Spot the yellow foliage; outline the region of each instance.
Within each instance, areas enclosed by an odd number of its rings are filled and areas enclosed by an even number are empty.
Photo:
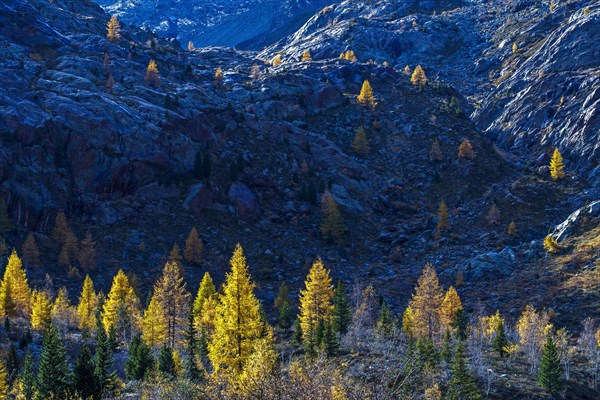
[[[414,70],[411,77],[411,83],[416,86],[422,86],[427,84],[427,78],[423,69],[420,65],[417,65]]]
[[[144,312],[141,324],[142,338],[146,344],[152,347],[159,347],[165,342],[167,335],[167,323],[162,305],[157,300],[156,295],[153,295],[147,308]]]
[[[436,383],[431,387],[426,389],[425,392],[425,400],[442,400],[442,394],[438,384]]]
[[[93,332],[96,327],[95,314],[98,303],[98,298],[94,290],[93,282],[87,274],[84,281],[77,308],[77,312],[79,319],[79,329],[86,329],[90,332]]]
[[[160,80],[159,71],[156,62],[152,59],[151,59],[147,67],[146,72],[144,79],[145,82],[150,85],[156,87],[160,86]]]
[[[499,310],[497,310],[496,313],[487,317],[483,317],[481,321],[484,336],[489,339],[496,331],[499,325],[504,323],[504,319],[501,316]]]
[[[277,54],[272,60],[271,62],[274,67],[281,65],[282,61],[281,55]]]
[[[413,313],[414,329],[414,333],[415,337],[426,340],[432,339],[442,332],[441,316],[441,309],[444,295],[434,268],[430,263],[426,264],[415,288],[415,291],[409,304]]]
[[[264,325],[260,313],[260,305],[254,294],[254,284],[251,280],[242,247],[237,244],[230,262],[231,270],[227,274],[216,312],[215,330],[208,347],[209,357],[214,369],[214,374],[222,372],[230,377],[237,378],[242,372],[258,340],[260,340]]]
[[[561,248],[561,247],[552,235],[547,235],[544,240],[543,246],[545,250],[551,253],[557,253]]]
[[[516,224],[513,220],[509,225],[507,232],[508,235],[512,236],[516,236],[517,233]]]
[[[114,42],[121,37],[120,32],[120,23],[117,18],[116,15],[112,15],[107,25],[107,39],[111,41],[112,42]]]
[[[135,324],[139,317],[139,301],[127,277],[123,271],[120,269],[113,279],[112,285],[105,302],[103,306],[102,315],[102,322],[105,329],[108,332],[120,318],[119,313],[126,313],[129,321]]]
[[[312,61],[312,57],[310,52],[308,51],[310,50],[304,50],[303,55],[302,53],[301,61],[305,62],[308,61]]]
[[[215,72],[214,76],[215,84],[219,85],[223,83],[224,79],[224,75],[223,71],[221,67],[218,67]]]
[[[402,322],[402,328],[405,334],[409,337],[413,338],[415,335],[414,318],[414,314],[411,307],[410,308],[410,304],[406,309],[403,315]]]
[[[185,243],[184,256],[187,261],[194,264],[201,264],[202,258],[203,244],[196,229],[197,228],[192,228],[187,238]]]
[[[52,303],[48,297],[44,292],[38,291],[33,291],[31,298],[31,321],[32,329],[37,330],[44,330],[49,324],[51,320]]]
[[[472,145],[469,141],[465,139],[460,143],[459,147],[458,158],[461,160],[466,159],[470,160],[474,160],[475,158],[475,153]]]
[[[29,287],[25,270],[22,265],[21,259],[18,257],[17,252],[13,249],[10,256],[4,273],[0,290],[0,316],[6,315],[13,316],[19,315],[24,316],[29,316],[30,310],[30,298],[31,292]]]
[[[372,88],[369,81],[365,80],[362,85],[360,93],[357,97],[357,101],[360,105],[368,107],[372,109],[376,107],[377,103],[374,96]]]
[[[437,228],[436,233],[436,237],[441,237],[442,232],[450,229],[450,218],[448,213],[448,209],[444,201],[441,201],[438,212]]]
[[[157,281],[154,287],[154,295],[157,301],[160,305],[167,325],[167,343],[173,350],[177,342],[181,339],[187,323],[187,317],[189,310],[189,293],[187,292],[186,285],[180,272],[179,263],[172,261],[165,264],[161,278]]]
[[[564,168],[564,164],[562,156],[558,149],[559,148],[555,148],[551,160],[549,167],[552,180],[559,180],[565,177]]]
[[[305,282],[305,289],[300,291],[300,305],[299,309],[300,313],[300,324],[302,331],[304,342],[308,341],[315,332],[320,321],[324,319],[328,319],[333,311],[333,306],[332,302],[333,296],[333,287],[329,271],[325,267],[320,258],[313,263]]]
[[[0,400],[3,400],[8,399],[9,390],[9,386],[8,375],[4,362],[0,360]]]
[[[463,309],[461,301],[459,296],[457,292],[453,286],[450,286],[443,299],[440,311],[441,322],[445,327],[449,328],[452,322],[457,311]]]

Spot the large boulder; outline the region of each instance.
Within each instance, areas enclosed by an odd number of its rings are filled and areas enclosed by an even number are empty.
[[[259,206],[256,197],[246,185],[240,182],[236,182],[231,185],[228,195],[230,201],[237,211],[239,217],[247,219],[251,219],[257,217]]]
[[[200,214],[203,210],[211,208],[213,203],[213,193],[204,183],[198,183],[191,186],[189,191],[183,203],[183,208],[191,211],[196,215]]]

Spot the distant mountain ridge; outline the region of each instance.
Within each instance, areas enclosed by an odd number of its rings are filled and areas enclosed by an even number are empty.
[[[189,40],[197,46],[223,46],[250,49],[259,49],[278,40],[295,31],[315,12],[329,3],[329,0],[232,0],[219,2],[187,0],[98,0],[99,4],[109,13],[118,15],[125,22],[139,26],[144,26],[163,36],[179,40],[185,46]]]

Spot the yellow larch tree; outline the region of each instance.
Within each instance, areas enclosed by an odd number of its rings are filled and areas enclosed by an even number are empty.
[[[52,305],[51,312],[51,321],[62,333],[77,326],[75,311],[70,301],[66,287],[61,287],[58,291],[57,295]]]
[[[218,67],[215,72],[214,77],[214,79],[215,85],[220,86],[221,86],[224,80],[224,75],[223,71],[221,67]]]
[[[146,72],[144,79],[145,82],[149,85],[155,87],[159,87],[160,85],[160,77],[158,68],[156,63],[154,59],[151,59],[147,67]]]
[[[234,378],[238,378],[243,371],[263,331],[264,323],[261,318],[260,305],[254,294],[255,285],[251,280],[247,263],[241,245],[237,244],[230,262],[231,269],[226,276],[216,313],[215,330],[208,347],[208,355],[216,374],[222,372]]]
[[[8,399],[9,389],[9,383],[8,374],[5,365],[4,361],[0,360],[0,400],[3,400]]]
[[[98,297],[94,290],[93,280],[86,274],[82,288],[77,309],[77,313],[79,320],[79,329],[85,329],[90,333],[94,331],[96,327],[95,313],[98,306]]]
[[[121,37],[120,32],[120,23],[117,18],[116,15],[112,15],[107,25],[107,39],[111,41],[111,42],[115,42]]]
[[[301,61],[305,62],[308,61],[312,61],[312,57],[310,52],[308,51],[310,50],[304,50],[303,55],[302,53]]]
[[[458,156],[459,160],[474,160],[476,156],[472,145],[469,140],[465,139],[460,143],[459,148]]]
[[[127,321],[131,326],[137,324],[140,314],[139,300],[125,273],[120,269],[113,279],[112,286],[104,303],[102,313],[102,323],[107,333],[112,326],[116,328],[117,323],[121,321]]]
[[[442,302],[440,312],[441,322],[444,327],[449,328],[453,321],[455,315],[457,311],[463,309],[461,300],[456,290],[453,286],[451,286],[446,293]]]
[[[154,287],[154,294],[163,311],[167,326],[167,343],[173,350],[176,344],[183,338],[183,333],[186,327],[187,316],[189,311],[189,299],[190,295],[186,288],[186,284],[181,274],[179,265],[174,261],[170,261],[165,264],[161,278],[156,283]]]
[[[272,59],[271,64],[272,62],[272,66],[276,67],[280,65],[281,65],[282,61],[281,55],[279,54],[278,54]]]
[[[167,338],[167,321],[165,317],[165,312],[161,304],[157,299],[157,295],[153,295],[147,308],[144,312],[141,327],[142,337],[145,343],[150,346],[156,348],[164,344]]]
[[[553,236],[549,234],[545,238],[543,244],[543,248],[550,253],[557,253],[560,251],[561,247]]]
[[[563,158],[557,147],[556,149],[555,147],[549,166],[550,173],[553,180],[559,180],[565,177],[564,168],[564,163]]]
[[[333,303],[332,303],[334,291],[329,270],[325,268],[322,261],[319,257],[313,264],[305,281],[305,289],[300,291],[300,305],[299,309],[300,315],[300,324],[302,332],[302,338],[305,343],[309,342],[315,333],[320,321],[329,319],[333,311]]]
[[[411,83],[416,86],[423,86],[427,84],[427,78],[423,69],[420,65],[417,65],[414,70],[411,77]]]
[[[442,200],[439,206],[438,212],[437,227],[436,231],[435,236],[439,239],[444,231],[450,230],[450,219],[446,203]]]
[[[517,331],[519,335],[519,347],[523,352],[531,365],[531,371],[536,371],[544,344],[548,334],[552,330],[552,326],[549,322],[549,317],[547,313],[543,312],[537,312],[532,305],[527,305],[517,322]]]
[[[357,101],[360,105],[374,109],[377,104],[370,82],[368,80],[364,80],[359,94],[357,97]]]
[[[28,285],[27,277],[20,258],[17,254],[16,250],[13,249],[10,256],[4,273],[0,290],[0,314],[12,316],[29,316],[30,308],[30,299],[31,291]]]
[[[486,317],[482,317],[481,320],[482,329],[483,333],[486,338],[490,339],[496,331],[499,325],[504,323],[504,318],[501,317],[499,310],[497,310],[496,313]]]
[[[198,265],[202,263],[203,244],[196,229],[197,228],[192,228],[185,242],[184,255],[185,260],[193,264]]]
[[[34,291],[31,295],[31,321],[32,329],[37,330],[43,330],[50,324],[51,318],[52,304],[49,298],[45,292],[39,291]]]
[[[234,388],[236,397],[240,394],[250,396],[260,393],[273,375],[277,362],[277,355],[274,345],[275,340],[272,327],[268,327],[267,332],[264,336],[256,341],[252,353],[248,359],[245,367],[239,378],[238,383]]]
[[[410,302],[410,307],[413,313],[414,329],[414,334],[416,338],[427,339],[431,340],[441,333],[441,308],[444,296],[443,291],[439,284],[437,274],[434,268],[431,264],[427,263],[424,268],[422,273],[418,280],[417,286]]]
[[[200,317],[205,301],[216,293],[216,289],[214,285],[213,281],[209,273],[206,271],[201,282],[195,299],[193,305],[192,311],[195,318]]]
[[[406,335],[410,338],[414,338],[415,336],[414,319],[414,314],[412,309],[409,304],[405,310],[402,320],[402,329]]]

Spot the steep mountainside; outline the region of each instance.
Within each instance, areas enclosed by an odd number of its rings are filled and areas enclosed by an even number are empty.
[[[293,32],[313,13],[327,4],[327,0],[287,0],[283,1],[263,0],[229,0],[221,2],[186,0],[99,0],[98,4],[104,7],[109,13],[119,15],[124,21],[140,26],[145,26],[162,36],[177,39],[185,46],[189,40],[197,46],[227,46],[258,49],[279,39]]]

